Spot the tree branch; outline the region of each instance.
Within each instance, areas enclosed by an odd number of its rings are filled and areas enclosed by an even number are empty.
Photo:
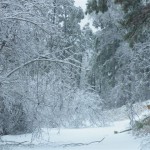
[[[39,61],[47,61],[51,62],[60,63],[68,64],[77,68],[83,69],[85,69],[80,66],[78,66],[74,64],[67,61],[59,60],[55,59],[57,60],[52,59],[48,59],[42,58],[44,59],[34,59],[23,64],[16,68],[6,75],[7,78],[11,76],[13,73],[26,66],[32,63]]]
[[[23,11],[23,7],[21,5],[13,4],[15,3],[5,2],[0,2],[0,4],[4,4],[16,6],[22,9]]]
[[[50,33],[46,30],[40,26],[36,23],[30,20],[24,19],[24,18],[10,17],[4,17],[6,18],[1,18],[0,20],[7,20],[8,19],[17,20],[21,21],[28,22],[36,26],[49,35],[51,35],[51,33]]]

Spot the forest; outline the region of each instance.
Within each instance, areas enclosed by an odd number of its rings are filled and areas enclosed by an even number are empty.
[[[75,6],[75,0],[0,0],[0,150],[9,150],[18,149],[10,146],[25,144],[23,142],[16,144],[12,138],[10,143],[2,139],[10,135],[17,136],[32,133],[32,138],[42,134],[42,129],[58,129],[58,133],[62,130],[72,129],[77,134],[79,130],[91,128],[88,130],[96,132],[93,128],[100,130],[104,127],[107,127],[114,122],[128,119],[128,129],[131,129],[131,135],[142,136],[149,140],[150,128],[150,0],[87,0],[86,5],[86,12],[80,7]],[[82,29],[80,23],[87,15],[96,30],[95,33],[88,22]],[[79,143],[76,145],[89,145],[95,143],[101,144],[104,140],[96,142],[92,137],[89,144]],[[147,141],[148,148],[139,150],[148,150],[150,147],[150,140]],[[22,146],[19,150],[29,150]],[[140,119],[141,113],[144,113],[144,117]],[[88,148],[91,150],[98,150],[95,148]],[[85,136],[91,136],[87,134],[88,129]],[[37,150],[44,150],[40,148]],[[68,132],[64,134],[66,136]]]

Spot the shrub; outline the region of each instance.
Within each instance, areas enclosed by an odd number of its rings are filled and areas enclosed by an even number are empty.
[[[136,121],[133,127],[133,130],[138,131],[139,131],[139,134],[149,134],[150,132],[150,116],[148,116],[143,119],[139,121]]]
[[[20,134],[30,132],[31,130],[31,126],[30,126],[28,121],[27,120],[27,116],[23,108],[23,107],[22,103],[16,103],[11,105],[13,106],[8,106],[12,108],[9,109],[7,108],[5,103],[4,102],[4,98],[0,97],[0,107],[1,105],[0,110],[0,135],[16,134]]]

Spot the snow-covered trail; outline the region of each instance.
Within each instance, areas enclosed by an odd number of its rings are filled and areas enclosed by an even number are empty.
[[[25,145],[15,146],[11,147],[11,150],[64,150],[114,150],[140,150],[140,143],[141,143],[140,139],[137,139],[134,137],[128,132],[121,133],[117,134],[114,134],[114,131],[120,131],[128,128],[129,121],[119,121],[121,122],[116,122],[110,127],[93,128],[79,129],[61,129],[59,133],[58,134],[58,130],[54,129],[49,131],[45,130],[43,130],[43,132],[41,136],[33,141],[34,145]],[[31,140],[31,135],[23,135],[19,136],[7,136],[3,137],[3,140],[13,141],[15,140],[16,142],[29,141]],[[100,141],[100,140],[105,137],[105,138],[102,142],[98,143],[94,143],[89,145],[84,145],[80,146],[70,145],[64,147],[64,145],[72,143],[88,143],[96,141]]]

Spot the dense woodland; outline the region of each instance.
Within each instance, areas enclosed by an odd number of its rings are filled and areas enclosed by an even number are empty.
[[[27,133],[32,132],[42,127],[58,128],[61,127],[84,127],[88,124],[101,125],[102,119],[102,111],[119,107],[126,105],[128,109],[132,109],[132,105],[137,102],[141,102],[150,99],[150,0],[88,0],[86,13],[93,19],[93,24],[98,30],[94,33],[88,24],[81,30],[79,22],[84,18],[85,14],[81,8],[74,5],[74,0],[0,0],[0,135]]]

